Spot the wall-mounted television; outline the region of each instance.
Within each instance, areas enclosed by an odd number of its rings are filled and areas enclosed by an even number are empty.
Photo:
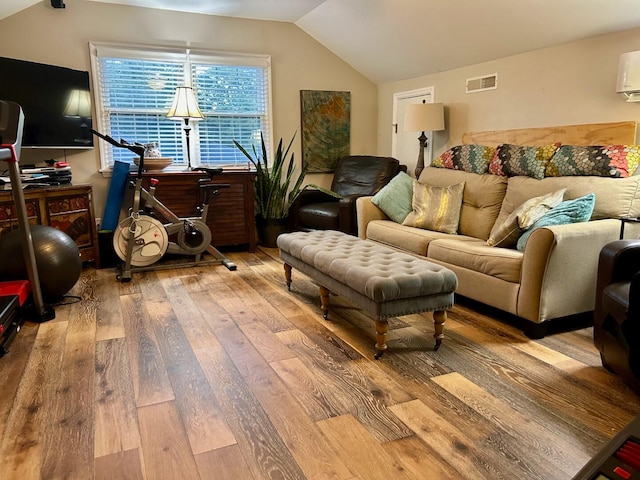
[[[0,100],[14,101],[22,107],[25,118],[22,148],[62,148],[66,149],[79,148],[93,148],[90,84],[88,72],[16,59],[0,57]]]

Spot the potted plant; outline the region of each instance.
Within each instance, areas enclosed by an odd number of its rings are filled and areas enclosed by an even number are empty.
[[[276,247],[276,239],[279,234],[285,232],[290,208],[302,191],[307,188],[315,188],[335,197],[341,197],[334,192],[314,184],[302,185],[307,172],[307,166],[303,167],[296,175],[295,169],[294,152],[289,153],[294,140],[295,133],[285,150],[282,145],[284,140],[280,139],[272,163],[268,158],[267,148],[261,131],[261,148],[259,153],[255,146],[252,146],[252,155],[244,147],[234,140],[235,146],[245,155],[256,170],[255,195],[257,210],[256,220],[258,229],[258,234],[263,245],[269,247]]]

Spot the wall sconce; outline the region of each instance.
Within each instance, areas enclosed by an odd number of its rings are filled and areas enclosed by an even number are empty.
[[[167,115],[168,118],[179,120],[184,120],[184,129],[186,136],[186,141],[188,164],[188,170],[191,170],[190,143],[190,138],[189,136],[191,128],[189,124],[189,119],[203,119],[204,117],[198,106],[192,87],[177,87],[172,105]]]
[[[423,99],[423,103],[406,105],[403,129],[406,132],[422,132],[418,138],[420,146],[418,159],[415,170],[415,176],[417,180],[424,168],[424,151],[427,145],[427,138],[424,131],[440,131],[444,130],[444,108],[442,103],[426,103]]]

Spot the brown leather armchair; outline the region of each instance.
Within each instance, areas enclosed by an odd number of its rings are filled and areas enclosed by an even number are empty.
[[[338,161],[330,189],[343,197],[339,199],[332,197],[320,191],[309,189],[302,191],[292,206],[289,213],[289,229],[294,230],[336,230],[355,235],[357,231],[355,200],[361,196],[374,195],[384,186],[401,170],[406,170],[406,166],[401,166],[397,159],[391,157],[361,156],[347,156]]]
[[[600,352],[603,366],[609,370],[618,374],[636,391],[640,393],[640,240],[618,240],[605,245],[600,253],[596,291],[594,318],[594,343]]]

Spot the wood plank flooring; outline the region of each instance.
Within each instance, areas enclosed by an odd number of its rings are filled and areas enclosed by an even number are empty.
[[[70,294],[80,297],[79,302],[56,307],[56,320],[40,324],[27,323],[0,362],[0,476],[3,480],[54,479],[312,479],[358,480],[399,479],[569,479],[618,431],[640,412],[640,398],[601,366],[590,328],[555,334],[534,342],[524,337],[516,326],[462,301],[450,311],[442,347],[434,353],[432,315],[412,315],[390,320],[388,351],[379,362],[374,360],[374,321],[338,297],[333,297],[328,321],[321,318],[317,285],[294,270],[291,293],[286,290],[283,268],[274,249],[262,250],[227,254],[239,267],[232,273],[221,265],[136,273],[130,283],[117,283],[113,270],[86,269]]]

